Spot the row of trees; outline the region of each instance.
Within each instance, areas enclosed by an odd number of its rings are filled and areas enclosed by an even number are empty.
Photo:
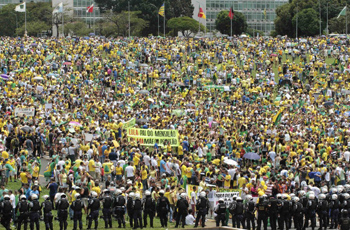
[[[288,3],[281,6],[276,9],[275,30],[276,30],[274,34],[287,35],[290,37],[296,37],[296,24],[298,19],[298,36],[311,36],[318,35],[320,30],[320,12],[321,14],[321,31],[324,32],[327,27],[327,15],[328,17],[328,27],[329,33],[345,33],[346,30],[345,25],[345,16],[337,17],[346,4],[350,4],[350,0],[290,0]]]

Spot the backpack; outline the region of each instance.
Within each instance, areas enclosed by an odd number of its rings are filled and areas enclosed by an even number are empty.
[[[237,204],[236,201],[234,201],[230,204],[229,209],[229,211],[232,212],[234,212],[236,208]]]
[[[50,213],[48,212],[52,211],[52,205],[51,201],[48,200],[44,202],[44,210],[43,208],[44,212],[45,213]]]
[[[11,212],[13,208],[12,209],[12,205],[10,201],[8,200],[6,200],[4,201],[2,206],[3,206],[2,210],[3,214],[6,214]]]
[[[328,202],[325,200],[323,200],[321,205],[321,209],[322,211],[326,211],[328,208]]]
[[[41,208],[40,204],[38,200],[33,200],[32,203],[33,207],[32,205],[31,210],[33,212],[36,212],[40,210]]]
[[[58,208],[61,209],[67,209],[69,206],[69,204],[67,200],[65,199],[64,199],[60,201]]]
[[[224,203],[219,203],[218,212],[217,214],[220,215],[220,214],[224,214],[226,211],[226,204]]]
[[[82,209],[82,205],[81,200],[76,200],[74,204],[74,211],[81,211]]]
[[[284,201],[283,204],[283,211],[285,212],[289,212],[290,208],[290,202],[288,201]]]
[[[27,201],[20,201],[18,205],[19,205],[19,212],[22,213],[29,211],[28,210],[28,205]]]
[[[187,209],[186,200],[184,199],[180,199],[177,204],[177,206],[179,210],[183,210]]]
[[[106,173],[110,172],[110,170],[107,164],[106,166],[105,164],[104,171]]]
[[[107,209],[111,208],[112,204],[112,200],[111,197],[107,196],[107,198],[106,196],[103,203],[103,207],[106,209]]]
[[[138,200],[133,201],[133,206],[134,210],[141,210],[142,208],[142,203],[140,199],[136,199]]]
[[[167,204],[166,199],[165,197],[161,197],[160,199],[159,197],[159,207],[165,209]]]
[[[236,206],[236,214],[240,215],[243,214],[243,203],[242,202],[238,202]]]
[[[151,197],[147,197],[145,201],[145,210],[152,210],[153,203],[153,199]]]
[[[117,197],[116,200],[116,206],[124,206],[125,204],[125,200],[124,196],[121,195]]]
[[[249,212],[253,212],[255,207],[255,206],[254,202],[249,201],[251,202],[248,203],[248,207],[247,208]]]

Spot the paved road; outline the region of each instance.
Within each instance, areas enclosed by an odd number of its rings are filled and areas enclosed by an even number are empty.
[[[40,173],[39,182],[42,185],[40,186],[45,186],[47,183],[45,177],[43,175],[46,170],[48,163],[49,162],[51,162],[49,157],[43,156],[45,157],[41,158],[41,165],[42,165]]]

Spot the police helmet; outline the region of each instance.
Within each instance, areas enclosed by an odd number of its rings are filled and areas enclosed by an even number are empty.
[[[238,201],[242,201],[242,198],[238,196],[236,199]]]
[[[164,194],[165,193],[164,190],[161,190],[160,189],[159,194]]]
[[[31,197],[33,201],[34,200],[38,199],[38,196],[35,194],[34,193]],[[4,197],[6,200],[6,196],[8,196],[8,198],[11,198],[7,195],[6,194]]]
[[[223,198],[219,198],[219,202],[224,202],[224,199]]]
[[[344,209],[342,211],[342,215],[345,217],[349,216],[348,215],[348,210]]]
[[[121,194],[123,192],[119,189],[118,188],[115,192],[115,193],[117,196]]]
[[[75,194],[75,198],[78,199],[80,198],[80,194]]]
[[[25,195],[21,195],[20,198],[20,200],[25,199],[26,201],[26,196]],[[44,196],[50,197],[48,195],[43,196],[46,197]],[[44,197],[44,199],[45,199],[45,198]]]
[[[67,198],[66,197],[66,194],[62,194],[60,198],[63,199]]]
[[[91,191],[91,196],[94,198],[96,198],[98,194],[97,193],[93,191],[92,193]]]
[[[337,193],[337,188],[333,187],[332,189],[331,187],[331,191],[333,194]]]
[[[286,194],[282,194],[282,198],[284,199],[288,199],[288,195]]]
[[[299,200],[299,197],[295,197],[297,196],[293,197],[294,202],[299,202],[300,198]]]
[[[315,199],[315,195],[313,194],[309,194],[309,198],[310,200],[314,200]]]
[[[251,200],[254,198],[250,195],[247,195],[246,198],[246,200],[250,201]]]
[[[350,198],[350,195],[348,193],[344,193],[343,195],[346,200]]]
[[[203,190],[200,194],[201,197],[205,197],[206,195],[206,194]]]
[[[133,192],[132,192],[128,195],[132,198],[136,197],[135,196],[135,193]]]
[[[282,198],[282,194],[278,193],[280,194],[277,194],[277,199],[281,199]]]
[[[326,195],[325,194],[321,194],[317,197],[321,200],[322,200],[326,199]]]
[[[304,190],[300,190],[299,193],[300,196],[304,196],[306,194]]]
[[[185,193],[181,193],[180,197],[181,195],[181,198],[186,198],[187,194]]]
[[[350,191],[350,184],[346,184],[345,186],[344,184],[344,187],[346,191]]]
[[[332,200],[337,200],[338,196],[337,194],[332,194],[332,198],[331,196]]]
[[[47,200],[49,197],[49,195],[44,195],[43,198],[45,200]],[[21,197],[21,200],[23,195],[25,199],[25,196],[23,194]]]
[[[138,193],[136,193],[135,196],[136,199],[140,199],[140,194]]]
[[[151,192],[147,190],[145,192],[146,197],[147,196],[151,195]]]
[[[328,191],[326,187],[322,187],[321,192],[322,190],[322,193],[326,194]]]

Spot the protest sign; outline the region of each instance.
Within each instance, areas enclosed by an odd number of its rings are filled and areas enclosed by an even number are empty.
[[[136,123],[136,119],[134,118],[131,119],[123,124],[123,129],[126,129],[134,127]]]
[[[178,136],[178,131],[176,130],[168,130],[148,129],[144,129],[130,128],[127,130],[127,134],[129,139],[133,138],[141,144],[141,145],[152,146],[158,141],[158,146],[163,146],[163,145],[165,141],[169,141],[171,145],[172,146],[176,147],[179,145]]]
[[[46,104],[45,105],[45,109],[52,109],[52,103],[48,103]]]
[[[35,111],[36,110],[32,107],[28,108],[15,108],[15,116],[19,116],[23,115],[28,116],[34,116]]]
[[[233,197],[236,196],[240,196],[240,192],[242,192],[238,189],[232,190],[234,189],[230,189],[230,192],[219,192],[215,193],[214,198],[214,204],[216,205],[221,197],[222,198],[223,198],[225,203],[227,204],[225,205],[229,205],[233,200]]]
[[[92,141],[93,137],[93,134],[87,133],[83,134],[85,135],[85,141],[89,142]]]

